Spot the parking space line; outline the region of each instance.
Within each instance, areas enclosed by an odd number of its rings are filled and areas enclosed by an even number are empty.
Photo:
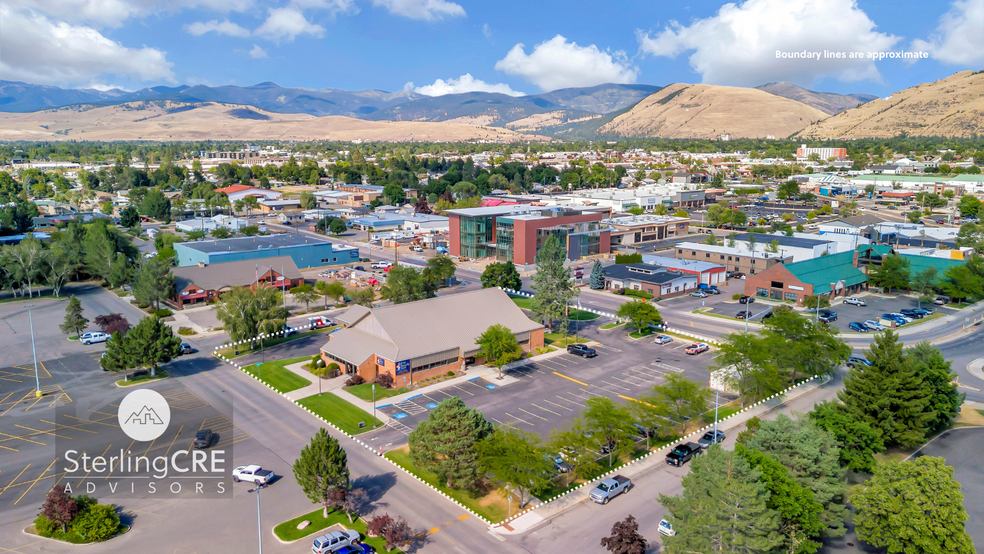
[[[559,373],[555,371],[554,370],[553,374],[558,376],[569,380],[579,384],[583,386],[590,386],[588,384],[578,380]]]
[[[637,384],[629,381],[627,381],[618,377],[613,376],[609,376],[612,378],[620,381],[627,384],[637,386]]]
[[[76,488],[78,488],[84,480],[88,477],[92,470],[92,468],[90,468],[90,470],[80,479],[76,485]],[[105,455],[112,446],[112,443],[110,443],[102,454],[101,457],[105,457]]]
[[[548,403],[556,407],[570,411],[574,411],[572,409],[552,402],[548,400],[544,399],[544,403]]]
[[[465,383],[471,384],[484,391],[487,390],[485,387],[474,382],[474,380],[477,380],[477,378],[475,379],[470,379],[465,381]]]
[[[10,437],[7,439],[3,439],[4,442],[8,440],[14,439],[18,439],[40,445],[45,446],[48,444],[42,442],[26,438],[24,436],[20,436],[10,435],[6,433],[0,432],[0,436]]]
[[[503,412],[508,416],[511,417],[516,420],[528,424],[526,425],[534,426],[533,424],[529,422],[515,416],[507,412]]]
[[[630,390],[628,388],[605,381],[601,381],[604,383],[610,386],[623,390]]]
[[[168,448],[165,453],[165,457],[167,457],[169,453],[180,433],[183,429],[183,424],[176,433],[171,442]]]
[[[110,472],[106,475],[105,480],[108,480],[112,474],[114,470],[114,464],[117,468],[121,466],[123,460],[120,460],[118,465],[114,463],[110,463]],[[124,451],[124,455],[130,454],[130,450],[135,442],[135,438],[128,447]]]
[[[15,394],[16,391],[12,392],[11,392],[1,400],[0,401],[0,405],[2,405],[8,398],[14,394]]]
[[[453,385],[454,387],[455,388],[461,391],[466,393],[471,396],[475,396],[473,395],[475,394],[462,388],[457,385]]]
[[[556,395],[556,397],[567,402],[574,404],[579,407],[581,407],[581,403],[568,399],[559,395]],[[579,396],[578,395],[571,393],[572,395],[577,396]]]
[[[542,407],[534,403],[531,403],[531,405],[539,409],[553,414],[559,416],[561,416],[561,414],[548,409]]]
[[[65,429],[69,429],[82,431],[87,432],[94,434],[98,434],[98,432],[83,428],[80,424],[74,425],[62,424],[58,424],[54,422],[48,420],[42,419],[38,420],[43,423],[47,423],[55,426],[54,431]]]
[[[575,397],[585,401],[590,399],[591,397],[590,396],[586,397],[581,395],[574,392],[567,391],[565,394],[570,394]],[[579,407],[584,403],[576,403]],[[576,402],[570,401],[574,404]]]
[[[43,472],[38,476],[22,494],[12,505],[16,505],[33,487],[37,482],[43,478],[44,474],[48,472],[53,465],[57,462],[58,458],[55,458]]]
[[[520,407],[519,410],[522,411],[527,414],[540,419],[544,421],[547,421],[547,419],[543,417],[528,411]]]
[[[504,423],[493,417],[489,416],[489,420],[490,419],[500,425],[505,425]]]
[[[10,481],[7,486],[2,489],[0,489],[0,495],[1,495],[11,486],[12,486],[15,481],[33,464],[29,463],[28,463],[15,478]]]
[[[599,397],[606,396],[604,395],[598,394],[587,390],[582,388],[579,390],[581,390],[586,393]]]
[[[443,394],[449,398],[454,397],[454,395],[452,395],[440,389],[432,392],[438,392],[442,394]]]

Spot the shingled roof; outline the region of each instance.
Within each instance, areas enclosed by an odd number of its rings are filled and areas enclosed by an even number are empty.
[[[197,265],[173,268],[172,271],[176,279],[176,290],[181,291],[193,284],[205,290],[219,290],[225,287],[234,287],[249,286],[256,282],[256,274],[262,275],[272,270],[288,279],[302,279],[303,277],[290,256],[280,256],[257,260],[246,260],[207,264],[203,267]]]

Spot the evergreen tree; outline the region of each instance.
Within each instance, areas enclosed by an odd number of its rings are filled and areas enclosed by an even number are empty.
[[[110,267],[109,274],[105,277],[112,288],[119,287],[129,282],[132,277],[132,268],[125,255],[118,252]]]
[[[789,475],[796,483],[813,492],[814,500],[824,507],[820,518],[825,526],[823,535],[832,537],[843,536],[845,532],[846,509],[845,505],[847,489],[839,462],[839,449],[833,437],[807,420],[795,421],[785,415],[779,415],[774,421],[762,421],[759,428],[747,443],[747,447],[771,456],[789,470]]]
[[[430,412],[427,420],[419,423],[416,428],[408,437],[411,459],[417,467],[434,473],[445,482],[448,488],[463,488],[468,489],[474,486],[478,479],[478,459],[475,444],[493,432],[493,427],[478,410],[470,409],[459,397],[451,397],[440,402],[436,408]]]
[[[126,334],[123,340],[124,358],[131,367],[150,367],[152,377],[156,375],[156,370],[159,365],[167,363],[180,355],[180,349],[181,339],[173,334],[172,329],[156,316],[149,316],[144,318]]]
[[[309,444],[304,447],[292,466],[295,479],[303,491],[312,502],[323,506],[323,516],[327,517],[329,507],[333,505],[332,497],[333,491],[348,489],[350,474],[347,464],[347,454],[336,439],[329,435],[325,428],[320,428]]]
[[[845,409],[844,405],[832,402],[825,401],[815,405],[813,410],[808,414],[817,426],[831,434],[837,442],[840,449],[840,462],[842,466],[856,472],[873,473],[876,463],[873,455],[885,449],[880,431],[871,427],[868,423],[856,419]]]
[[[597,259],[592,268],[589,280],[589,285],[592,290],[603,290],[605,287],[605,279],[602,264]]]
[[[923,341],[908,349],[907,353],[917,372],[923,380],[924,392],[929,398],[929,406],[936,416],[928,423],[928,429],[931,433],[941,431],[949,426],[952,421],[957,415],[966,395],[959,392],[955,383],[957,375],[951,368],[951,362],[945,359],[941,351],[927,341]]]
[[[128,355],[125,342],[125,336],[121,331],[117,331],[112,334],[111,339],[106,342],[106,350],[99,360],[100,365],[104,371],[108,371],[114,373],[124,371],[124,381],[128,380],[128,370],[135,367]]]
[[[782,551],[794,554],[812,554],[818,550],[821,545],[811,537],[819,537],[825,526],[819,517],[824,507],[814,500],[813,492],[794,481],[785,467],[775,459],[761,452],[753,450],[742,444],[736,444],[735,453],[744,458],[752,468],[761,472],[761,479],[771,494],[767,504],[769,508],[777,511],[781,517],[780,533],[784,538]]]
[[[76,337],[80,337],[81,332],[85,329],[89,322],[84,316],[84,310],[79,300],[72,294],[65,310],[66,314],[62,324],[60,326],[60,330],[67,334],[75,333]]]
[[[563,267],[566,255],[557,235],[551,235],[536,254],[536,266],[537,270],[533,277],[533,286],[537,291],[531,302],[531,310],[547,327],[552,328],[554,320],[563,320],[566,332],[567,312],[569,302],[579,294],[573,287],[570,268]]]
[[[133,288],[135,299],[142,305],[154,305],[156,310],[160,308],[160,301],[174,296],[175,278],[171,272],[169,265],[156,258],[151,258],[143,263],[139,270]]]
[[[857,420],[866,422],[873,428],[879,430],[886,445],[909,447],[921,444],[929,425],[935,417],[921,377],[906,354],[897,334],[888,330],[877,335],[867,356],[872,365],[861,364],[849,371],[842,390],[838,392],[838,396],[850,414]]]
[[[660,494],[658,500],[669,512],[667,519],[676,531],[675,536],[664,538],[667,554],[679,554],[721,552],[740,552],[746,554],[772,553],[784,542],[779,533],[780,519],[778,512],[767,507],[770,494],[765,484],[761,482],[761,472],[752,469],[742,457],[715,445],[704,454],[691,460],[689,473],[682,478],[683,492],[680,496],[671,497]]]
[[[87,227],[82,245],[86,269],[89,274],[105,278],[109,273],[116,254],[115,239],[106,225],[97,220],[97,222]]]
[[[852,503],[855,507],[854,521],[858,538],[892,553],[921,554],[971,554],[976,550],[965,527],[968,516],[964,507],[960,484],[953,477],[954,469],[946,465],[944,458],[924,456],[905,462],[889,462],[879,467],[875,475],[852,495]]]
[[[120,211],[120,225],[125,228],[131,228],[139,226],[139,214],[137,210],[134,206],[128,206]]]

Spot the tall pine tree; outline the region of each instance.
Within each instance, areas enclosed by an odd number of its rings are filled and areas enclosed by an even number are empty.
[[[128,361],[131,367],[150,367],[152,377],[156,375],[156,370],[159,365],[167,363],[180,355],[180,349],[181,339],[173,334],[173,330],[159,318],[154,316],[149,316],[144,318],[126,334],[123,340],[125,354],[124,359]]]
[[[850,413],[859,420],[867,422],[871,427],[880,430],[886,446],[896,446],[909,447],[921,444],[935,415],[924,386],[923,379],[915,368],[911,358],[907,356],[897,334],[889,330],[877,335],[867,356],[872,366],[861,364],[849,371],[843,390],[838,392],[838,396]]]
[[[66,314],[63,322],[60,326],[60,330],[67,334],[75,333],[78,339],[81,333],[89,323],[88,319],[84,317],[84,310],[81,303],[75,295],[72,295],[65,310]]]
[[[531,301],[530,310],[548,327],[552,328],[554,320],[563,320],[565,332],[568,319],[567,305],[579,294],[573,287],[570,268],[563,267],[566,257],[564,249],[556,235],[550,235],[538,251],[536,257],[536,272],[533,277],[533,286],[536,290],[536,294]]]
[[[605,288],[605,281],[602,264],[597,259],[592,268],[589,280],[589,285],[592,290],[601,290]]]
[[[478,462],[475,444],[493,431],[493,427],[478,410],[470,409],[459,397],[451,397],[440,402],[436,408],[430,412],[427,420],[419,423],[416,428],[408,437],[411,458],[416,466],[435,473],[445,482],[448,488],[471,488],[478,480]]]
[[[926,340],[908,349],[907,353],[915,368],[917,373],[922,377],[925,394],[930,398],[930,407],[935,415],[928,425],[930,432],[937,432],[947,428],[957,415],[966,395],[958,391],[957,387],[954,383],[958,376],[951,368],[951,362],[945,359],[941,351]]]
[[[322,427],[303,449],[293,465],[293,473],[298,484],[311,501],[323,505],[323,516],[327,517],[329,507],[332,503],[332,493],[338,489],[347,490],[350,474],[347,465],[347,454],[336,439],[328,434]]]

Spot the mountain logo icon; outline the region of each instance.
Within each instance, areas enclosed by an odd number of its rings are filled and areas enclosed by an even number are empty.
[[[131,391],[120,403],[118,410],[118,421],[123,431],[133,440],[143,442],[153,441],[162,435],[167,429],[171,415],[169,406],[166,398],[156,391],[149,389]]]

